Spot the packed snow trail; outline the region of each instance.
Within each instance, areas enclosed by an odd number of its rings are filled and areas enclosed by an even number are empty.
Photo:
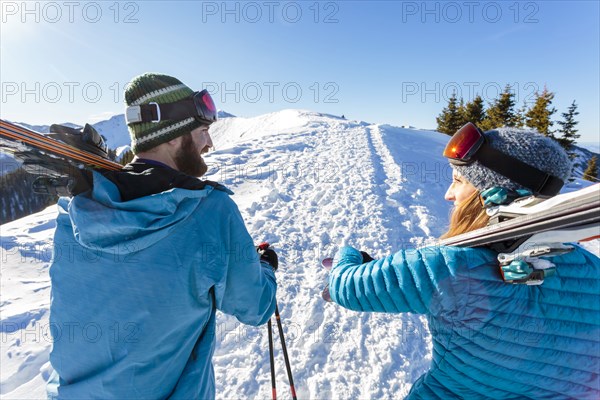
[[[406,136],[398,128],[382,127],[307,113],[304,126],[296,127],[294,133],[260,137],[249,143],[213,153],[208,159],[217,165],[206,178],[220,181],[237,192],[252,193],[252,201],[244,195],[243,201],[234,196],[246,218],[250,232],[257,241],[268,240],[280,253],[279,289],[278,296],[299,398],[391,398],[406,394],[412,383],[429,365],[430,340],[422,318],[406,314],[398,316],[354,313],[323,302],[320,296],[327,274],[319,267],[320,259],[332,255],[340,245],[349,244],[379,256],[389,253],[402,244],[418,243],[430,232],[441,233],[441,228],[430,223],[444,217],[448,209],[442,197],[447,184],[437,164],[445,141],[441,135],[415,131]],[[269,381],[266,328],[243,328],[232,319],[223,316],[222,325],[226,331],[215,356],[218,387],[223,397],[268,397]],[[237,387],[229,378],[230,362],[221,362],[220,357],[239,360],[235,367],[242,370]],[[279,352],[277,375],[281,395],[285,397],[287,380]],[[441,173],[430,174],[428,183],[421,179],[422,164],[425,160],[436,160],[428,165],[428,171],[439,169]],[[254,331],[250,336],[254,352],[250,356],[246,346],[239,343],[250,330]],[[404,143],[406,163],[396,148],[388,148],[387,140],[396,145]],[[421,197],[434,197],[433,216],[428,208],[433,203]],[[428,154],[427,159],[419,159],[421,154]],[[414,147],[423,144],[423,150]]]
[[[210,128],[217,149],[206,157],[210,167],[206,178],[222,182],[235,192],[233,199],[237,202],[255,242],[270,241],[280,256],[278,300],[298,396],[302,399],[400,398],[407,394],[412,384],[428,367],[431,360],[431,339],[423,317],[407,314],[356,313],[322,300],[321,295],[328,271],[320,267],[320,259],[332,256],[341,245],[352,245],[378,257],[419,244],[429,237],[438,237],[445,230],[450,204],[442,198],[452,175],[441,153],[448,137],[438,133],[351,121],[332,116],[295,110],[286,110],[253,118],[224,118]],[[1,227],[2,262],[0,280],[0,379],[2,399],[45,399],[45,381],[49,375],[50,328],[48,318],[50,291],[48,272],[56,206]],[[217,347],[214,360],[218,399],[247,398],[271,398],[271,390],[266,326],[255,328],[242,325],[233,318],[219,313],[217,320]],[[274,335],[278,394],[281,399],[291,398],[277,331]],[[598,252],[598,240],[591,250]]]

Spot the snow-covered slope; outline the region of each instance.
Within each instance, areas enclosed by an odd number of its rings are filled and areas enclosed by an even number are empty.
[[[107,146],[110,148],[115,149],[121,146],[126,146],[130,145],[130,138],[127,129],[124,114],[120,114],[114,116],[109,119],[93,124],[94,128],[105,138]]]
[[[423,317],[406,314],[392,315],[357,313],[323,302],[320,295],[327,274],[319,265],[320,258],[330,256],[342,245],[348,244],[366,250],[373,256],[382,256],[403,247],[411,247],[444,232],[450,205],[442,198],[452,175],[441,153],[448,137],[439,133],[358,122],[306,111],[285,110],[253,118],[225,118],[210,128],[217,150],[206,156],[210,167],[206,178],[219,181],[230,187],[256,242],[267,240],[277,249],[280,259],[278,300],[299,398],[400,398],[407,394],[413,381],[426,370],[431,360],[431,340]],[[49,368],[47,358],[51,343],[48,316],[50,289],[48,269],[55,210],[52,206],[41,213],[1,226],[2,257],[0,297],[1,395],[5,399],[44,398],[44,384]],[[271,398],[266,327],[253,328],[239,324],[233,317],[218,314],[217,347],[214,359],[218,398]],[[280,398],[290,398],[280,347],[276,342],[277,381]]]
[[[48,370],[49,366],[48,357],[51,344],[51,337],[48,312],[50,300],[50,283],[48,273],[48,265],[51,255],[50,241],[55,224],[56,206],[52,206],[43,211],[1,226],[1,243],[2,259],[0,274],[0,397],[4,399],[42,399],[45,382],[49,375]]]
[[[599,154],[592,151],[584,147],[574,146],[571,151],[575,156],[573,160],[572,159],[573,167],[572,176],[578,177],[582,177],[584,173],[588,166],[588,163],[592,157],[596,156],[598,160]],[[598,180],[595,181],[598,182]]]

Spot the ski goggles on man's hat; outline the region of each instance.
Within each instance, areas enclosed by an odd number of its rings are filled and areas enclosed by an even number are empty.
[[[564,183],[561,179],[540,170],[514,157],[504,153],[494,148],[489,144],[485,134],[474,123],[468,122],[453,135],[443,152],[444,157],[448,158],[451,164],[459,166],[466,166],[476,161],[488,168],[530,190],[536,195],[546,195],[551,196],[557,193]]]
[[[126,112],[126,120],[127,124],[144,122],[149,122],[156,123],[167,120],[182,120],[193,117],[198,121],[204,124],[209,125],[217,120],[217,111],[214,102],[207,89],[202,91],[193,93],[190,97],[176,102],[160,104],[153,102],[141,105],[127,107]]]

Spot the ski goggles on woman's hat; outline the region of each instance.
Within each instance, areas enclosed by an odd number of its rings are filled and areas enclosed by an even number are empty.
[[[485,137],[483,133],[475,124],[468,122],[453,135],[443,152],[443,156],[449,159],[450,163],[457,165],[467,165],[475,161],[473,157],[481,147],[485,141]]]
[[[150,122],[157,123],[166,120],[182,120],[192,117],[202,123],[209,125],[217,120],[217,111],[214,102],[207,89],[200,92],[196,92],[187,98],[176,102],[160,104],[153,102],[146,104],[135,106],[128,106],[126,112],[126,120],[127,124],[143,122]]]
[[[510,155],[497,150],[489,144],[484,133],[474,123],[468,122],[453,135],[443,152],[444,157],[448,158],[451,164],[459,166],[466,166],[476,161],[488,168],[530,190],[536,195],[543,195],[552,196],[559,192],[564,183],[561,179],[540,170]]]

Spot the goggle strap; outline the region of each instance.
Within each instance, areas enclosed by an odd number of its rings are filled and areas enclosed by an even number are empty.
[[[474,158],[484,166],[527,188],[537,195],[552,196],[559,192],[564,183],[561,179],[555,177],[527,164],[520,160],[493,148],[486,142],[484,142]]]
[[[154,122],[164,120],[181,120],[192,117],[198,116],[193,99],[186,99],[172,103],[157,104],[155,103],[140,105],[141,122]]]

